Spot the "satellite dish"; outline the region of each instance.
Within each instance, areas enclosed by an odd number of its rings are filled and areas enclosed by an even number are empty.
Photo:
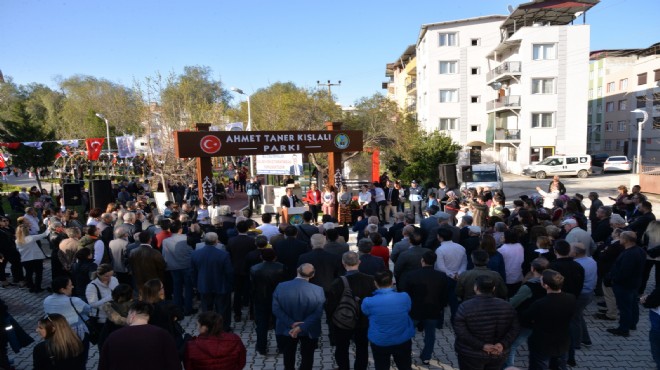
[[[514,7],[513,9],[512,5],[508,5],[508,6],[507,8],[510,14],[514,12]]]

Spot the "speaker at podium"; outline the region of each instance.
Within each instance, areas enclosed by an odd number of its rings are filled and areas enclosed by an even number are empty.
[[[292,225],[299,225],[303,223],[303,212],[307,211],[307,207],[292,207],[286,208],[282,207],[282,213],[284,221]]]

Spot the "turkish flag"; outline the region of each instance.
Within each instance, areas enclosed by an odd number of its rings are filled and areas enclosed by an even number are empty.
[[[87,156],[89,160],[98,160],[105,138],[88,138],[86,140]]]
[[[6,166],[6,164],[3,156],[1,152],[0,155],[0,169],[4,169]]]

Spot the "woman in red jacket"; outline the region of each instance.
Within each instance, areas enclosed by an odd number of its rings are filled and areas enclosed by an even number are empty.
[[[310,188],[306,194],[306,200],[309,207],[309,211],[313,214],[312,219],[315,224],[318,223],[318,214],[321,210],[322,198],[322,194],[317,188],[316,184],[311,184]]]
[[[184,366],[186,370],[238,370],[243,369],[246,363],[246,349],[239,336],[232,333],[226,333],[222,331],[223,325],[223,320],[222,316],[212,311],[207,311],[202,313],[198,317],[198,330],[200,335],[188,341],[186,344],[184,355]]]

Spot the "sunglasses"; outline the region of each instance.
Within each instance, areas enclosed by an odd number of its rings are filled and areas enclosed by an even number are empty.
[[[44,319],[46,319],[52,323],[54,322],[52,320],[49,315],[50,314],[46,314],[44,317]]]

